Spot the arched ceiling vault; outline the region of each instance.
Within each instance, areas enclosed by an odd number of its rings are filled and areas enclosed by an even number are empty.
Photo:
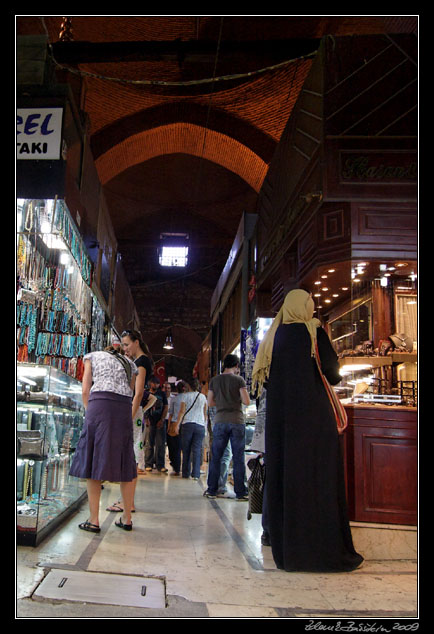
[[[210,297],[225,264],[243,212],[255,212],[257,196],[274,152],[308,74],[321,38],[327,35],[338,36],[383,33],[416,32],[418,16],[72,16],[66,29],[62,16],[16,16],[17,35],[46,34],[55,60],[57,82],[69,84],[83,117],[127,277],[133,293],[143,334],[155,356],[161,355],[161,329],[174,324],[181,325],[184,342],[191,331],[191,354],[194,359],[197,343],[210,329]],[[192,260],[184,276],[178,271],[160,269],[156,256],[159,233],[170,230],[191,232]]]
[[[267,170],[267,164],[247,147],[240,143],[232,137],[188,123],[173,123],[132,135],[101,155],[96,160],[96,166],[103,185],[120,173],[133,166],[158,156],[174,154],[190,154],[205,160],[211,161],[235,173],[257,192],[259,192]]]

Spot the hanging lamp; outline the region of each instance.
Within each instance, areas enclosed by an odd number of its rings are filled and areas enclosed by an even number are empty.
[[[168,350],[172,350],[174,347],[172,340],[171,330],[169,333],[166,337],[165,343],[163,346],[164,349]]]

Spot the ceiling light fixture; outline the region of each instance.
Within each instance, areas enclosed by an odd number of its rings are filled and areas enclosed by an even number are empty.
[[[166,337],[163,347],[166,350],[170,350],[174,349],[174,346],[172,340],[172,334],[171,329]]]

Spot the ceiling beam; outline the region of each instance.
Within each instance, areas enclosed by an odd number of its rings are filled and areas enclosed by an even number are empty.
[[[53,53],[57,62],[67,64],[154,61],[166,61],[170,59],[175,59],[182,63],[187,57],[189,61],[203,61],[207,58],[214,60],[217,49],[217,42],[213,40],[191,40],[187,41],[174,40],[170,41],[133,41],[111,42],[94,42],[82,41],[64,42],[60,41],[52,43]],[[320,40],[316,38],[302,39],[291,39],[280,40],[230,41],[221,41],[219,48],[219,59],[223,56],[251,56],[257,55],[262,58],[267,57],[277,62],[296,58],[313,53],[318,49]]]

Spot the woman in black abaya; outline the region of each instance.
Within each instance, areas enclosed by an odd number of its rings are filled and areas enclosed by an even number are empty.
[[[284,303],[259,348],[253,372],[253,381],[261,391],[263,383],[267,380],[267,409],[265,431],[265,447],[267,459],[266,484],[269,519],[269,530],[273,557],[277,567],[289,571],[320,572],[338,572],[355,570],[364,560],[354,549],[348,518],[342,458],[335,417],[315,361],[315,344],[317,343],[323,372],[332,385],[341,380],[337,358],[329,339],[318,320],[313,318],[314,304],[310,294],[300,289],[295,289],[286,296]]]

